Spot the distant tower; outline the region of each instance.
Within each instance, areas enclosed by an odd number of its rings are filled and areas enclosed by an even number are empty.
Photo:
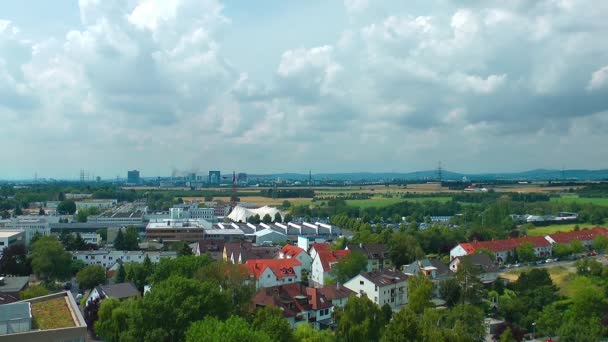
[[[441,184],[442,180],[442,175],[443,177],[442,173],[443,173],[441,161],[439,161],[438,166],[437,172],[438,180]]]
[[[566,179],[565,174],[565,167],[566,166],[562,165],[561,176],[562,180],[565,180]]]
[[[309,186],[312,186],[312,176],[310,168],[309,171]]]
[[[83,183],[84,183],[85,179],[85,173],[84,169],[81,169],[80,172],[80,182]]]

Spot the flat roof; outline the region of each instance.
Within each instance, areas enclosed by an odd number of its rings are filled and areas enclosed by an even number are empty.
[[[3,277],[3,285],[0,285],[0,293],[9,293],[18,292],[22,290],[28,284],[29,280],[29,276],[24,276],[20,277]]]
[[[11,321],[23,319],[29,319],[32,317],[30,309],[30,303],[25,303],[21,302],[19,303],[14,303],[10,304],[0,305],[0,323],[7,323]]]
[[[12,230],[0,229],[0,238],[8,238],[19,234],[23,234],[23,230]]]

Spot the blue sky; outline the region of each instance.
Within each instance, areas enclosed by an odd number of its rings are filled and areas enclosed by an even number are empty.
[[[254,173],[285,172],[412,171],[434,168],[440,159],[447,170],[466,172],[516,171],[537,168],[608,168],[605,154],[608,129],[608,21],[608,3],[585,0],[461,0],[396,1],[380,0],[309,1],[165,0],[26,0],[0,3],[0,142],[5,146],[0,178],[31,178],[37,172],[39,177],[76,178],[81,168],[101,177],[125,176],[127,169],[140,169],[143,176],[168,175],[175,171],[237,170]]]

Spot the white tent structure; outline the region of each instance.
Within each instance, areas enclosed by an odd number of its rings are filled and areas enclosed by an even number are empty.
[[[267,214],[271,217],[274,222],[275,215],[280,212],[278,209],[267,206],[255,209],[248,209],[241,206],[236,206],[228,216],[229,219],[235,222],[247,222],[248,218],[257,214],[262,218]]]

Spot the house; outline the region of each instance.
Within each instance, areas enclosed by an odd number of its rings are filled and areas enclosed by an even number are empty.
[[[533,246],[535,255],[541,257],[550,256],[552,251],[552,245],[545,237],[539,236],[535,236],[533,237],[523,237],[500,240],[484,241],[478,241],[466,243],[461,243],[454,247],[450,252],[450,260],[460,256],[470,255],[474,254],[480,250],[486,250],[495,254],[497,263],[505,263],[509,257],[513,257],[517,248],[525,243],[529,243]]]
[[[300,284],[285,284],[285,285],[263,288],[258,291],[252,298],[252,303],[256,308],[265,307],[275,307],[281,309],[284,317],[293,329],[302,324],[312,324],[315,329],[323,329],[329,327],[333,324],[332,316],[333,308],[331,301],[324,296],[318,289],[306,287]]]
[[[386,270],[380,270],[378,271],[361,273],[345,283],[344,286],[353,291],[360,297],[366,296],[380,307],[387,303],[393,310],[397,310],[404,305],[408,303],[407,286],[407,280],[408,276],[404,273]]]
[[[105,285],[101,285],[94,288],[91,292],[87,298],[86,303],[87,305],[92,301],[99,298],[102,300],[106,298],[114,298],[122,300],[135,297],[139,297],[141,294],[138,290],[133,283],[128,282],[124,283]]]
[[[280,250],[278,255],[279,259],[296,259],[300,261],[302,265],[302,270],[309,272],[311,271],[312,263],[312,258],[307,254],[305,250],[297,246],[287,244]]]
[[[199,240],[196,244],[194,250],[194,254],[198,256],[207,254],[214,260],[223,260],[223,253],[225,245],[225,241],[220,239],[210,239],[208,240]]]
[[[331,301],[334,307],[342,308],[347,304],[348,299],[351,295],[355,295],[357,294],[353,291],[340,284],[336,284],[334,285],[328,285],[316,288],[317,290],[329,300]]]
[[[234,264],[242,264],[251,259],[274,259],[281,247],[275,246],[258,246],[248,242],[225,243],[222,257],[224,261],[233,263]]]
[[[29,283],[29,276],[18,276],[14,277],[10,276],[8,277],[0,277],[0,305],[7,304],[19,301],[19,292],[27,288]]]
[[[453,272],[450,271],[449,267],[439,260],[437,259],[423,259],[414,261],[410,264],[403,267],[403,272],[407,275],[415,275],[422,274],[434,283],[434,295],[438,297],[442,281],[443,281],[454,276]]]
[[[314,260],[318,252],[322,250],[330,250],[331,248],[331,244],[326,242],[319,243],[315,242],[316,243],[312,243],[309,252],[309,254],[313,260]]]
[[[457,257],[452,260],[449,265],[449,269],[456,274],[461,263],[466,262],[470,263],[474,267],[478,268],[480,272],[479,275],[480,281],[485,284],[493,283],[498,277],[499,269],[490,258],[487,254],[481,253],[480,254],[476,254]]]
[[[0,339],[4,342],[45,341],[87,341],[87,325],[72,294],[67,291],[30,299],[0,306]]]
[[[252,260],[248,260],[243,266],[254,280],[255,282],[256,289],[275,286],[292,283],[297,283],[301,281],[301,262],[295,259],[256,259]]]
[[[313,244],[312,250],[317,250],[312,263],[312,269],[310,281],[315,287],[326,285],[326,281],[334,277],[331,275],[332,266],[351,252],[350,250],[337,250],[323,249],[316,245],[318,244]]]
[[[153,251],[149,252],[139,251],[100,250],[91,250],[89,251],[72,251],[72,260],[79,260],[83,262],[87,265],[99,265],[107,268],[111,267],[119,260],[125,263],[133,262],[138,263],[143,263],[146,257],[146,256],[150,259],[152,263],[158,263],[163,258],[177,258],[177,251]]]
[[[348,250],[355,251],[362,253],[368,260],[367,271],[369,272],[377,270],[391,267],[392,265],[390,258],[388,249],[385,244],[360,244],[356,245],[349,245],[345,248]]]

